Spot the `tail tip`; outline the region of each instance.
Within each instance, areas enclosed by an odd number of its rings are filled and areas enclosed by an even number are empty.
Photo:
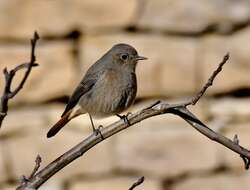
[[[51,131],[49,131],[46,136],[48,137],[46,138],[50,138],[54,136],[53,132],[52,134]]]

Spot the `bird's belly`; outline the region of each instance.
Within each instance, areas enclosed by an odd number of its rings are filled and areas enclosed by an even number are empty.
[[[103,75],[91,90],[82,96],[80,100],[80,105],[83,111],[89,113],[94,116],[103,117],[111,115],[120,113],[126,109],[133,101],[135,97],[136,93],[136,78],[134,73],[126,74],[125,76],[123,72],[120,73],[108,70],[105,75]]]
[[[126,91],[129,89],[123,88],[119,88],[121,89],[114,88],[110,89],[106,87],[105,89],[99,89],[101,88],[96,89],[89,93],[85,95],[80,104],[82,108],[85,112],[87,112],[95,117],[106,117],[112,115],[117,114],[123,111],[127,108],[126,105],[127,100]]]

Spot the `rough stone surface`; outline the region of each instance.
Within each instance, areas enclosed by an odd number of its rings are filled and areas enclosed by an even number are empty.
[[[8,177],[6,173],[6,168],[5,161],[3,157],[4,151],[3,144],[0,140],[0,175],[1,173],[0,178],[0,182],[6,181]]]
[[[51,182],[47,182],[38,189],[43,190],[63,190],[66,189],[62,186],[64,185],[59,182],[60,181],[53,180],[49,181]]]
[[[202,0],[204,1],[188,0],[184,1],[180,0],[173,1],[169,0],[155,0],[153,1],[144,1],[144,7],[142,8],[141,15],[138,22],[139,26],[143,28],[151,28],[159,30],[165,30],[170,32],[185,33],[197,33],[205,31],[210,28],[214,28],[221,32],[229,32],[233,30],[236,25],[247,23],[250,16],[250,6],[249,1],[245,0],[237,1],[229,1],[223,0],[219,1],[215,0]]]
[[[212,88],[207,92],[211,94],[218,93],[223,93],[242,88],[249,88],[250,84],[249,71],[250,73],[250,61],[249,63],[250,55],[249,51],[250,45],[245,41],[250,38],[250,28],[247,28],[231,36],[220,36],[212,35],[204,38],[200,54],[200,64],[202,64],[203,70],[203,76],[204,76],[202,84],[203,84],[215,69],[226,53],[226,52],[230,52],[230,59],[226,65],[224,66],[223,70],[216,79]],[[242,44],[244,44],[244,48],[242,48]]]
[[[228,120],[228,122],[245,122],[250,120],[250,99],[248,98],[240,98],[242,99],[236,98],[226,98],[222,99],[213,101],[210,101],[208,105],[209,109],[208,108],[209,115],[213,117],[214,118],[218,118],[222,119],[224,118]]]
[[[82,181],[78,182],[77,182],[70,187],[69,190],[88,190],[90,189],[101,190],[105,189],[116,190],[123,188],[129,189],[134,182],[139,178],[137,177],[113,177],[109,178],[105,178],[98,180],[91,180],[87,182]],[[160,190],[161,188],[160,184],[158,181],[148,178],[147,177],[143,184],[140,184],[142,185],[136,187],[136,189],[141,190]]]
[[[196,177],[190,178],[179,183],[174,186],[173,185],[173,190],[185,190],[187,189],[198,190],[202,188],[204,190],[226,190],[245,189],[249,189],[250,187],[249,176],[246,172],[246,175],[238,175],[224,174],[212,176]]]
[[[142,172],[143,174],[161,177],[171,177],[187,173],[206,170],[214,168],[218,166],[217,151],[217,145],[211,142],[202,135],[193,129],[186,126],[185,122],[170,121],[168,124],[168,116],[158,116],[142,122],[132,129],[126,131],[116,139],[115,150],[116,148],[116,162],[118,170],[127,171]]]
[[[12,190],[16,188],[16,186],[14,185],[6,185],[8,184],[1,186],[1,189],[4,190]]]
[[[197,47],[197,41],[191,38],[186,38],[181,40],[177,38],[149,35],[136,35],[123,33],[125,34],[109,35],[96,35],[88,36],[82,40],[82,57],[83,71],[85,72],[87,68],[91,65],[116,43],[128,43],[135,47],[138,51],[138,53],[149,58],[149,60],[139,62],[137,69],[138,89],[138,97],[159,96],[177,96],[181,94],[189,94],[195,91],[195,54]],[[185,51],[185,54],[180,53]]]
[[[45,107],[39,106],[41,107],[34,107],[32,108],[28,107],[16,110],[10,109],[7,116],[3,122],[1,129],[0,138],[7,138],[5,137],[12,138],[25,135],[27,135],[25,134],[36,132],[40,128],[45,126],[49,123],[46,122],[47,115],[47,111],[50,109],[50,105],[49,107]]]
[[[60,96],[67,94],[72,91],[72,84],[76,83],[74,71],[73,58],[71,53],[72,47],[70,42],[53,42],[49,43],[40,43],[36,50],[37,60],[39,67],[35,67],[32,71],[30,76],[27,82],[24,87],[12,102],[17,103],[21,103],[40,102],[55,98],[55,97]],[[28,62],[30,58],[30,45],[14,45],[10,44],[8,45],[0,44],[0,60],[3,60],[0,65],[0,71],[6,66],[9,70],[17,65],[21,63]],[[13,87],[19,82],[24,73],[24,69],[23,71],[18,72],[14,80]],[[3,81],[3,75],[1,75],[1,81]]]
[[[117,1],[109,0],[104,1],[98,0],[90,0],[80,1],[82,0],[64,1],[57,0],[51,1],[47,0],[43,1],[37,1],[27,0],[21,2],[17,0],[12,1],[4,0],[0,2],[0,36],[15,37],[27,37],[31,36],[33,31],[36,30],[41,34],[48,35],[62,35],[71,31],[78,27],[84,30],[96,28],[111,27],[122,27],[127,25],[133,23],[136,15],[136,7],[137,1],[133,0],[129,0],[125,3],[121,0]]]

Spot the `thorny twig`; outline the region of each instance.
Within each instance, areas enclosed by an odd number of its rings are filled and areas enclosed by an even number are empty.
[[[144,182],[144,176],[141,177],[134,183],[132,185],[129,189],[129,190],[133,190],[134,188],[138,186]]]
[[[222,67],[227,61],[229,57],[229,54],[227,54],[207,82],[199,93],[190,101],[178,104],[170,104],[158,101],[158,102],[153,104],[142,110],[128,116],[130,126],[125,123],[121,120],[114,123],[100,130],[103,138],[99,135],[92,134],[85,139],[81,142],[59,157],[38,172],[30,179],[28,183],[22,185],[17,189],[27,189],[29,188],[34,189],[38,188],[51,177],[60,170],[69,164],[73,161],[81,156],[97,144],[117,133],[141,121],[154,116],[168,113],[177,115],[183,119],[193,127],[201,133],[206,136],[210,139],[230,149],[241,156],[243,159],[247,170],[249,167],[250,151],[243,147],[239,145],[238,141],[238,137],[235,137],[234,140],[229,139],[222,135],[214,131],[207,126],[188,110],[187,106],[196,104],[196,103],[206,91],[208,87],[212,85],[213,80],[220,71]]]
[[[0,101],[0,129],[4,119],[7,114],[8,110],[8,103],[9,99],[13,98],[23,87],[23,86],[27,79],[31,71],[32,67],[37,66],[39,65],[36,62],[35,64],[36,59],[35,54],[35,49],[37,41],[39,38],[39,36],[37,32],[34,32],[33,40],[32,38],[31,41],[31,49],[30,62],[28,63],[21,64],[16,67],[8,72],[7,68],[4,68],[3,73],[5,77],[5,85],[4,89],[3,94]],[[11,89],[12,81],[17,71],[23,69],[25,68],[27,69],[24,76],[18,86],[12,91]]]

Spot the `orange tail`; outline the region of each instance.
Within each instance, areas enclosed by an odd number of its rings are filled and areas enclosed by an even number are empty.
[[[55,135],[68,123],[71,119],[69,119],[69,117],[70,113],[68,113],[64,115],[53,127],[49,130],[47,134],[47,138],[53,137]]]

